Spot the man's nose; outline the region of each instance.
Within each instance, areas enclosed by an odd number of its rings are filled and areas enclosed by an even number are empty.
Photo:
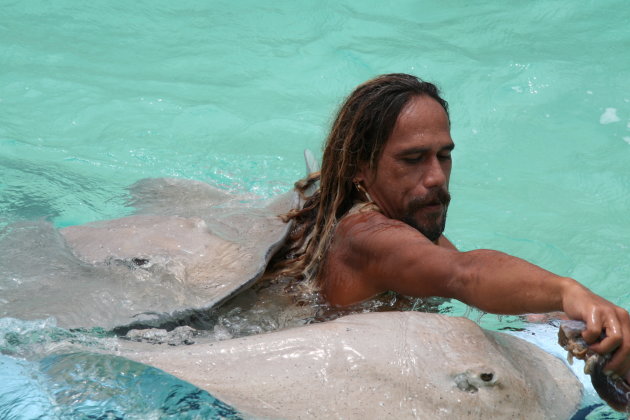
[[[424,172],[422,181],[425,188],[429,189],[444,186],[447,180],[447,175],[443,166],[437,156],[435,156],[428,160],[427,165]]]

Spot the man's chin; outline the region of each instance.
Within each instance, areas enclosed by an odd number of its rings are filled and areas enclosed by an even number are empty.
[[[410,205],[407,214],[401,220],[417,230],[430,240],[433,242],[437,241],[444,231],[445,227],[448,205],[448,201],[440,205],[416,207]]]
[[[433,242],[437,241],[442,234],[443,233],[443,229],[438,228],[436,229],[419,230],[424,236],[432,242]]]
[[[431,241],[434,242],[442,235],[444,228],[443,218],[438,218],[440,219],[431,223],[423,222],[418,221],[412,218],[403,218],[402,221],[409,225],[418,231]]]

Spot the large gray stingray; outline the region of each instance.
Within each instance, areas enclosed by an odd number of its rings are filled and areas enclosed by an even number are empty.
[[[484,330],[468,319],[414,312],[390,312],[352,315],[334,321],[214,343],[175,347],[135,343],[123,344],[122,356],[157,367],[197,386],[255,418],[293,419],[312,418],[377,419],[381,418],[410,419],[474,419],[503,418],[526,419],[567,419],[575,412],[581,397],[581,384],[561,361],[529,343],[506,334]]]
[[[260,278],[271,256],[282,243],[289,227],[277,217],[297,204],[297,194],[288,193],[261,207],[252,206],[252,199],[228,194],[201,182],[177,179],[147,179],[131,186],[132,202],[138,213],[128,217],[70,227],[57,231],[45,222],[10,226],[0,242],[0,317],[13,317],[27,320],[54,317],[62,328],[82,327],[125,328],[132,326],[157,326],[179,322],[183,319],[213,308],[251,285]]]

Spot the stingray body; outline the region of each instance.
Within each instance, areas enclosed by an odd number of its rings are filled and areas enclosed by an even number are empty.
[[[499,418],[530,419],[567,419],[574,413],[581,397],[581,385],[561,361],[529,343],[506,334],[484,330],[468,319],[415,312],[389,312],[352,315],[329,322],[219,342],[175,347],[133,343],[124,344],[121,355],[159,368],[201,388],[254,418],[280,418],[284,419],[317,418],[476,419]]]
[[[283,242],[290,226],[277,217],[297,204],[297,195],[291,192],[259,207],[251,206],[251,199],[228,194],[201,182],[173,179],[147,179],[134,184],[130,189],[137,213],[129,217],[69,227],[58,231],[43,222],[11,227],[0,244],[5,253],[0,257],[2,298],[0,315],[23,319],[55,318],[59,326],[66,328],[93,327],[122,330],[136,327],[176,325],[189,317],[208,311],[250,286],[260,278],[271,256]]]

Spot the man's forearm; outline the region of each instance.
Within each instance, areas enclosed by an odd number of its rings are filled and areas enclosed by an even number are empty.
[[[576,288],[587,290],[574,280],[567,277],[561,277],[519,258],[498,251],[486,250],[477,250],[460,253],[456,258],[457,262],[454,275],[447,286],[453,297],[487,312],[506,314],[519,314],[533,312],[537,313],[563,310],[563,299],[569,289]]]

